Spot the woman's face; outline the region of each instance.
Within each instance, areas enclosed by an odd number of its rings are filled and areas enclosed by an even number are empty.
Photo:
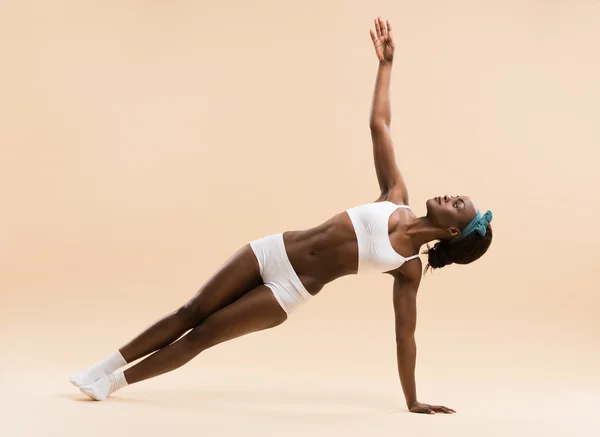
[[[427,212],[427,216],[435,226],[450,231],[452,237],[459,235],[460,230],[467,226],[476,215],[477,209],[471,198],[467,196],[446,196],[437,197],[427,200],[426,204]]]

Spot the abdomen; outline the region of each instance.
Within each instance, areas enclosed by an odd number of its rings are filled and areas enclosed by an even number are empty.
[[[321,225],[304,231],[293,231],[285,232],[283,236],[287,254],[291,264],[305,287],[312,295],[317,294],[324,285],[342,276],[356,273],[358,264],[358,248],[355,233],[348,216],[345,212],[337,215]]]

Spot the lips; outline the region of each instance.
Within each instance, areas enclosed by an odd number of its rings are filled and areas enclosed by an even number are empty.
[[[437,203],[441,205],[441,197],[437,196],[439,197],[434,198],[439,202]]]

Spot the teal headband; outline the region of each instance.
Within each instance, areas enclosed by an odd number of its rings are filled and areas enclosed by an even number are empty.
[[[452,243],[461,240],[474,232],[478,232],[480,235],[485,236],[487,231],[488,224],[492,221],[493,216],[492,212],[488,210],[483,216],[478,209],[476,214],[472,221],[465,227],[459,236],[451,240]]]

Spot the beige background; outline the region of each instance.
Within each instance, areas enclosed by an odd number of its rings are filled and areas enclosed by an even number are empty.
[[[600,426],[599,328],[598,251],[600,108],[600,2],[575,0],[451,1],[218,1],[39,1],[1,2],[0,17],[0,90],[1,198],[0,405],[5,436],[126,435],[400,435],[423,436],[594,435]],[[378,197],[367,120],[377,65],[368,31],[377,14],[392,20],[397,47],[393,84],[393,131],[398,161],[409,184],[413,210],[422,215],[426,198],[442,194],[469,194],[495,213],[495,240],[487,255],[472,266],[450,266],[423,280],[419,304],[417,383],[421,400],[458,409],[457,415],[430,417],[406,413],[395,365],[391,281],[386,277],[347,277],[333,283],[282,327],[217,346],[178,371],[125,389],[104,403],[88,402],[66,381],[69,374],[107,355],[158,317],[182,304],[240,245],[267,234],[316,225],[339,211]]]

